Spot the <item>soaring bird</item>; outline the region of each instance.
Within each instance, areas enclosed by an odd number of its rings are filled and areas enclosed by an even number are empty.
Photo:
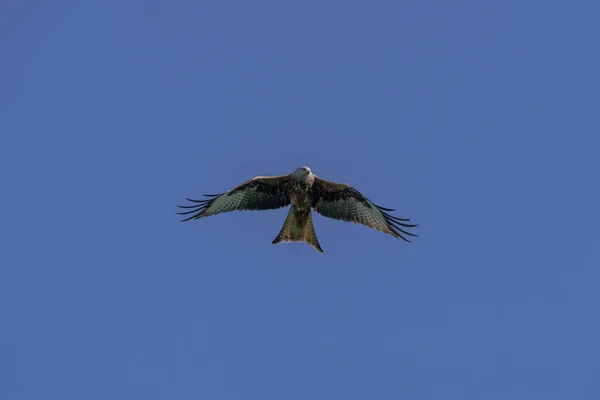
[[[235,210],[258,210],[277,209],[291,204],[289,212],[281,230],[272,243],[289,242],[306,242],[320,252],[323,252],[316,235],[312,219],[311,208],[323,216],[344,221],[358,223],[409,242],[402,234],[410,236],[418,236],[403,229],[416,227],[418,225],[406,224],[410,219],[397,218],[388,213],[394,210],[376,205],[354,188],[346,184],[327,181],[313,174],[309,167],[304,166],[287,175],[273,176],[257,176],[222,194],[203,195],[207,198],[202,200],[185,199],[195,204],[177,207],[190,210],[176,213],[182,215],[193,214],[181,221],[197,219]]]

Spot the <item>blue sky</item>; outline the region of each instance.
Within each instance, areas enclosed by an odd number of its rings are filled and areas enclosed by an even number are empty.
[[[0,165],[4,182],[0,295],[0,398],[5,399],[400,399],[600,399],[600,328],[598,283],[600,279],[599,98],[598,5],[588,2],[519,1],[289,2],[261,1],[165,1],[4,1],[0,9]],[[184,197],[224,191],[256,175],[285,174],[305,164],[322,178],[351,184],[375,202],[420,225],[412,245],[364,227],[315,216],[315,225],[324,255],[305,244],[272,245],[288,210],[227,214],[183,224],[174,213]]]

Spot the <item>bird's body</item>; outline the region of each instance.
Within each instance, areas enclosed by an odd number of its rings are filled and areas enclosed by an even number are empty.
[[[359,223],[391,235],[408,241],[401,233],[412,236],[417,235],[404,231],[402,227],[413,228],[417,225],[405,224],[409,220],[394,217],[387,213],[392,210],[375,205],[355,189],[348,185],[324,180],[314,175],[309,167],[300,167],[290,174],[278,176],[258,176],[224,193],[216,195],[205,195],[209,199],[201,200],[187,199],[196,204],[188,206],[178,206],[182,208],[188,208],[192,210],[177,214],[194,214],[183,221],[200,218],[236,210],[258,210],[275,209],[291,205],[288,215],[280,232],[272,243],[303,241],[309,244],[319,251],[323,251],[318,241],[312,220],[312,209],[324,216],[345,221]]]
[[[290,182],[288,186],[288,196],[289,196],[291,205],[299,211],[309,211],[312,206],[311,190],[315,180],[315,175],[313,175],[309,168],[306,174],[299,173],[293,174],[295,173],[290,174]],[[302,168],[308,168],[307,166]],[[298,169],[304,171],[306,170]]]

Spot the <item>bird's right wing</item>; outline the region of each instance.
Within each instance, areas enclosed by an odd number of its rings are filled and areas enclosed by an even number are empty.
[[[394,210],[379,206],[373,203],[358,191],[352,187],[346,184],[333,182],[316,177],[312,187],[313,193],[313,207],[316,212],[326,217],[351,222],[358,223],[366,226],[402,239],[408,241],[402,234],[410,236],[417,236],[403,229],[416,227],[417,225],[405,223],[410,220],[396,217],[388,213]]]
[[[197,219],[235,210],[263,210],[280,208],[291,204],[288,195],[289,175],[283,175],[281,176],[258,176],[241,184],[225,193],[213,195],[204,195],[208,199],[200,200],[185,198],[189,201],[197,204],[177,207],[191,210],[177,213],[181,215],[193,214],[181,221],[187,221],[193,219]]]

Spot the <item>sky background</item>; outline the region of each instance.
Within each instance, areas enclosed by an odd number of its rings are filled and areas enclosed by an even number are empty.
[[[2,177],[0,300],[0,399],[74,399],[600,399],[600,190],[599,5],[591,1],[318,1],[4,1],[0,4],[0,173]],[[227,214],[183,224],[174,213],[185,198],[225,191],[256,175],[283,175],[307,164],[322,178],[351,184],[375,202],[417,222],[419,237],[409,244],[366,227],[313,216],[324,255],[303,243],[272,245],[288,209]]]

